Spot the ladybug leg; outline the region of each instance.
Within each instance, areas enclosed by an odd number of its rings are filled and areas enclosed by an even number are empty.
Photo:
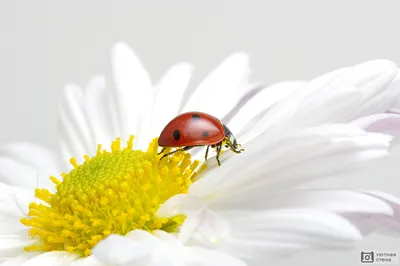
[[[157,155],[158,155],[162,154],[165,150],[166,148],[165,147],[163,148],[162,149]]]
[[[242,145],[238,144],[238,148],[240,149],[234,151],[237,153],[242,153],[240,152],[245,151],[245,149],[240,146]]]
[[[205,161],[207,161],[208,155],[209,150],[210,146],[207,146],[206,152],[205,155]]]
[[[239,144],[237,145],[239,149],[236,149],[232,147],[230,147],[232,151],[239,154],[240,153],[245,150],[242,148],[241,147]]]
[[[160,161],[167,156],[171,155],[179,151],[186,151],[191,149],[195,147],[193,146],[187,146],[180,149],[176,149],[176,150],[163,155],[160,159]]]
[[[231,139],[226,138],[225,140],[226,144],[230,149],[231,150],[236,153],[238,154],[242,152],[243,150],[244,152],[244,149],[240,147],[242,146],[239,144],[235,144],[235,145],[229,140]]]
[[[218,144],[217,144],[216,148],[217,152],[216,159],[218,163],[218,166],[222,166],[221,165],[219,158],[221,152],[222,142]]]

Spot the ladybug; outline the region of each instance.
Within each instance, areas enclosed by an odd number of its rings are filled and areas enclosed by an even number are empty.
[[[211,115],[200,112],[188,112],[179,115],[170,121],[161,132],[158,141],[158,145],[163,148],[159,154],[162,154],[167,147],[177,148],[177,149],[162,156],[159,160],[178,151],[186,151],[199,146],[207,146],[205,157],[207,161],[208,152],[210,147],[215,148],[217,153],[216,157],[219,167],[221,164],[219,158],[222,146],[229,148],[236,153],[240,153],[245,150],[238,144],[230,129],[218,119]]]

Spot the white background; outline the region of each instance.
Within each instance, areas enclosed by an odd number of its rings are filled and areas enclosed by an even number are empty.
[[[269,83],[284,80],[309,79],[328,71],[372,59],[385,58],[400,64],[400,2],[387,0],[364,0],[328,1],[318,0],[290,1],[286,0],[264,1],[258,0],[236,1],[232,0],[220,1],[203,0],[199,1],[178,0],[158,1],[98,1],[93,0],[79,1],[14,1],[0,1],[0,144],[10,141],[19,140],[33,141],[54,148],[56,144],[57,115],[56,111],[62,88],[67,82],[74,81],[83,86],[94,74],[103,74],[110,78],[109,51],[115,41],[124,41],[131,45],[139,55],[154,80],[158,79],[171,64],[184,60],[196,65],[195,82],[199,80],[229,54],[238,51],[248,52],[252,56],[253,80]],[[345,253],[306,254],[282,263],[282,265],[357,265],[359,261],[359,249]],[[383,250],[387,249],[400,251],[400,245],[383,238],[370,238],[363,246]],[[382,180],[382,187],[400,196],[400,186],[394,187]],[[397,174],[392,173],[393,181],[398,181]]]

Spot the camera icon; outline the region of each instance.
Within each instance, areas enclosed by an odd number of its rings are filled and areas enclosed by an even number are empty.
[[[361,252],[361,263],[373,263],[374,261],[374,252],[372,251],[370,252]]]

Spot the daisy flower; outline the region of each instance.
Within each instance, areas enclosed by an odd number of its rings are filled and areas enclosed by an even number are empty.
[[[104,77],[95,77],[84,91],[76,85],[68,85],[60,109],[61,156],[32,144],[16,143],[1,147],[0,172],[1,176],[0,217],[0,259],[9,265],[234,265],[259,265],[265,256],[314,248],[349,248],[366,233],[363,229],[368,222],[376,224],[385,219],[390,225],[398,222],[398,200],[388,195],[376,192],[301,189],[301,185],[310,180],[341,174],[387,155],[391,136],[365,131],[353,125],[345,124],[361,117],[387,111],[400,89],[393,81],[398,71],[397,66],[390,61],[378,60],[334,71],[307,82],[285,82],[255,90],[249,84],[248,56],[240,52],[228,57],[193,91],[187,90],[192,71],[192,65],[181,63],[171,68],[158,84],[152,85],[149,76],[136,56],[125,44],[119,43],[114,47],[112,56],[114,87],[106,90]],[[194,110],[207,112],[221,119],[233,132],[246,151],[238,156],[226,150],[221,157],[222,166],[217,168],[215,158],[200,162],[204,155],[199,148],[191,154],[179,152],[160,162],[156,137],[168,121],[180,113]],[[370,217],[367,222],[359,217]]]

